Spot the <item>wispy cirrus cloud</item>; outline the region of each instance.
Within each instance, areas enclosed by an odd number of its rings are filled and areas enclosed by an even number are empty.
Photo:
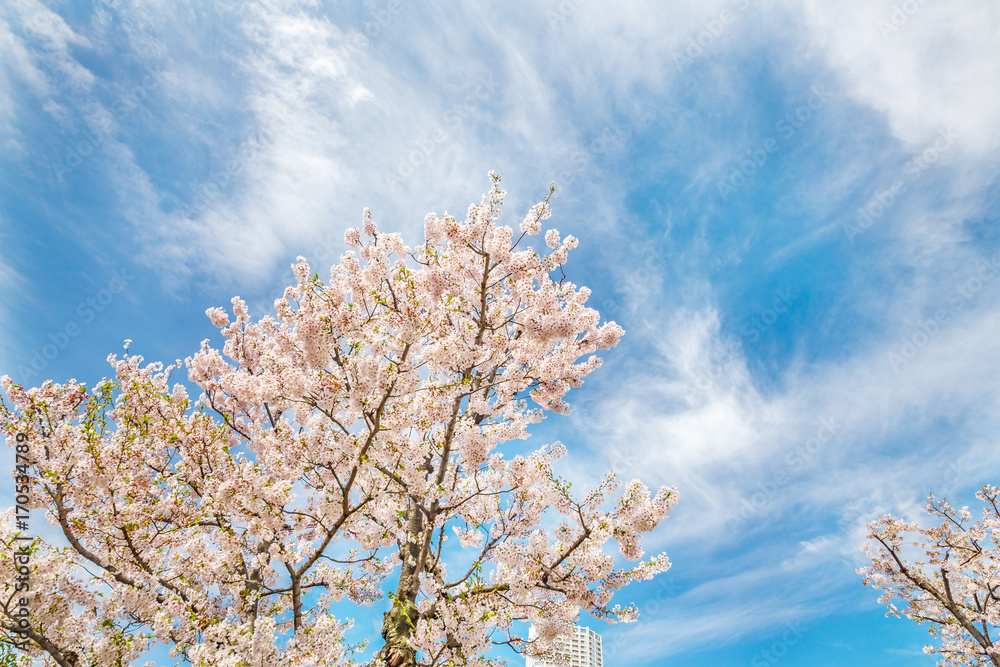
[[[3,212],[8,226],[42,224],[1,244],[6,275],[33,312],[45,312],[52,293],[79,285],[62,274],[51,284],[22,270],[57,256],[73,277],[136,256],[151,287],[129,312],[130,327],[161,310],[180,322],[165,355],[204,337],[180,312],[238,291],[266,311],[295,256],[304,253],[321,275],[340,253],[343,230],[369,205],[380,226],[418,242],[426,211],[461,213],[483,193],[490,168],[504,174],[510,225],[557,180],[553,226],[582,240],[567,269],[569,279],[595,288],[592,303],[629,332],[574,400],[574,415],[550,428],[567,429],[576,446],[566,473],[585,483],[609,465],[654,484],[677,484],[683,500],[648,550],[670,553],[685,584],[621,649],[633,660],[690,655],[703,645],[750,642],[791,622],[876,606],[853,572],[866,521],[887,510],[913,516],[929,488],[962,494],[996,473],[996,331],[1000,281],[985,277],[997,248],[996,223],[997,11],[990,3],[964,0],[949,8],[928,2],[762,3],[754,0],[606,5],[588,2],[439,7],[373,3],[356,7],[260,0],[247,3],[101,3],[75,10],[23,1],[0,8],[0,133],[12,158]],[[44,254],[31,243],[42,247],[66,236],[78,250]],[[780,128],[805,105],[810,113],[786,136]],[[744,182],[723,198],[718,188],[740,172]],[[933,145],[942,132],[955,138],[946,150]],[[855,235],[860,210],[872,219]],[[809,106],[817,85],[825,100]],[[147,325],[150,340],[166,325]]]

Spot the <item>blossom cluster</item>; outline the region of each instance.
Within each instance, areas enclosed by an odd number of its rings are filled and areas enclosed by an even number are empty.
[[[462,221],[446,214],[426,216],[424,243],[408,248],[398,234],[380,232],[366,208],[360,228],[346,231],[347,252],[323,282],[302,257],[292,267],[296,280],[274,304],[275,314],[254,322],[243,299],[206,312],[225,340],[220,351],[206,341],[186,362],[145,364],[139,355],[108,356],[115,376],[90,389],[74,381],[26,390],[5,377],[0,382],[9,402],[0,401],[0,432],[26,434],[31,444],[32,496],[71,545],[59,551],[41,543],[34,565],[49,584],[36,593],[50,615],[39,615],[35,653],[59,661],[70,652],[100,665],[131,661],[154,639],[172,646],[174,655],[203,665],[347,665],[362,650],[343,641],[352,621],[336,617],[347,603],[365,605],[391,597],[378,658],[389,664],[493,664],[482,655],[499,643],[533,655],[551,654],[554,636],[569,631],[581,608],[613,622],[634,620],[635,607],[610,606],[616,590],[669,568],[664,554],[642,561],[641,536],[655,529],[678,499],[674,488],[651,491],[637,479],[622,486],[613,475],[580,499],[553,466],[567,451],[558,442],[508,459],[500,445],[526,437],[547,412],[568,413],[567,392],[602,364],[596,352],[614,347],[624,331],[585,304],[591,291],[567,281],[562,269],[578,240],[548,229],[545,252],[524,246],[550,214],[548,198],[531,208],[517,231],[499,224],[505,194],[494,175],[492,188]],[[182,367],[201,393],[195,400],[170,376]],[[514,631],[526,620],[541,630],[534,641]],[[305,594],[314,589],[321,594],[310,607]],[[605,547],[617,543],[618,558]]]
[[[887,605],[889,616],[903,616],[921,624],[927,623],[930,634],[938,640],[939,646],[925,646],[925,652],[940,655],[939,667],[955,667],[969,665],[1000,665],[1000,531],[1000,487],[986,485],[976,495],[984,504],[982,518],[974,522],[968,508],[957,509],[931,495],[924,509],[941,524],[925,528],[917,523],[905,521],[886,515],[869,524],[869,543],[864,547],[873,564],[858,570],[867,586],[882,591],[879,602]],[[906,602],[905,608],[897,608],[892,602],[893,598]]]

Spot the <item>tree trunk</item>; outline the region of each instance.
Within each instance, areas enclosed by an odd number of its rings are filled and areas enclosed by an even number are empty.
[[[381,661],[388,667],[416,667],[416,653],[407,643],[415,628],[419,615],[416,602],[419,585],[419,575],[422,565],[419,561],[421,552],[420,543],[423,531],[422,515],[415,499],[411,499],[408,510],[407,533],[407,540],[401,551],[402,560],[400,576],[392,608],[384,614],[382,634],[385,644],[379,654]]]
[[[408,644],[408,640],[412,633],[419,613],[413,600],[404,601],[397,598],[391,610],[385,613],[382,632],[386,644],[378,655],[387,667],[416,667],[416,653]]]

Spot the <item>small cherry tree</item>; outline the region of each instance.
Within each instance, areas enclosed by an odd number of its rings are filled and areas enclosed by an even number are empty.
[[[374,663],[390,666],[496,664],[484,654],[503,643],[527,655],[550,656],[583,609],[610,622],[634,620],[635,607],[610,606],[614,591],[670,567],[664,554],[641,562],[640,536],[654,529],[676,501],[675,489],[663,487],[654,495],[637,479],[621,487],[612,472],[592,491],[577,497],[552,466],[567,450],[558,442],[523,455],[505,456],[499,445],[526,437],[547,411],[568,413],[564,396],[602,363],[594,352],[614,347],[624,331],[585,305],[590,290],[568,282],[561,270],[577,240],[549,229],[544,253],[522,245],[549,215],[549,196],[530,209],[517,232],[498,223],[505,194],[494,174],[492,188],[464,219],[428,214],[423,244],[409,249],[398,234],[380,233],[366,208],[362,228],[346,231],[347,252],[324,284],[302,257],[293,267],[297,281],[275,303],[276,315],[253,322],[242,299],[234,298],[232,316],[217,307],[206,312],[226,340],[221,353],[204,340],[201,351],[186,360],[187,378],[202,390],[197,401],[169,377],[182,363],[144,365],[140,356],[108,357],[116,375],[90,389],[72,380],[27,390],[3,377],[0,429],[26,453],[19,473],[32,507],[43,508],[70,545],[58,548],[36,539],[30,559],[30,628],[17,636],[15,570],[9,547],[0,557],[0,623],[9,644],[25,638],[29,654],[59,665],[128,665],[158,640],[192,664],[237,667],[349,664],[362,648],[344,640],[352,621],[334,615],[353,605],[390,599]],[[7,515],[0,537],[9,546],[18,538]],[[631,566],[616,567],[611,540]],[[524,621],[535,625],[538,639],[526,637]]]
[[[920,624],[929,623],[929,633],[940,641],[940,647],[925,646],[925,652],[941,655],[939,666],[989,665],[1000,667],[1000,515],[1000,487],[985,486],[976,495],[985,505],[982,519],[973,522],[967,507],[957,511],[945,501],[938,501],[931,494],[925,509],[941,524],[928,529],[886,515],[869,524],[869,542],[864,548],[873,564],[857,571],[864,576],[865,585],[883,591],[878,602],[889,605],[887,615],[904,616]],[[901,610],[888,601],[899,597],[907,606]],[[909,560],[906,555],[917,556],[921,560]]]

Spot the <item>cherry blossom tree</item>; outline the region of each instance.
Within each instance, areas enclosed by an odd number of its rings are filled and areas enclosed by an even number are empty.
[[[929,633],[940,641],[940,647],[925,646],[925,652],[941,655],[939,666],[989,665],[1000,667],[1000,514],[1000,487],[984,486],[976,495],[985,505],[981,519],[974,522],[968,508],[956,510],[944,500],[938,501],[931,494],[925,509],[941,524],[927,529],[886,515],[869,524],[869,542],[864,548],[873,564],[857,571],[864,576],[865,585],[883,591],[878,602],[889,605],[887,615],[904,616],[921,624],[929,623]],[[899,609],[889,601],[895,598],[903,600],[907,607]],[[921,558],[912,561],[907,556]]]
[[[188,378],[201,392],[196,401],[169,376],[183,364],[145,364],[138,355],[108,356],[115,375],[89,388],[73,380],[26,389],[3,377],[0,428],[25,456],[17,474],[34,508],[42,508],[69,544],[58,548],[36,538],[29,557],[31,626],[18,636],[15,547],[19,536],[7,515],[2,523],[0,624],[9,643],[22,642],[48,665],[127,665],[157,641],[171,646],[171,655],[200,666],[343,665],[357,662],[367,643],[348,644],[351,605],[387,605],[374,665],[497,665],[486,652],[503,644],[527,655],[550,658],[582,609],[609,622],[634,620],[635,606],[610,605],[615,590],[669,568],[665,554],[642,560],[641,535],[653,530],[677,500],[676,490],[663,486],[654,495],[638,479],[622,485],[610,471],[599,486],[579,496],[554,468],[567,449],[557,442],[515,455],[500,446],[525,438],[548,411],[566,414],[565,394],[602,364],[594,352],[614,347],[624,331],[585,305],[590,291],[567,280],[562,268],[578,240],[550,229],[543,235],[548,251],[524,247],[550,214],[549,196],[529,210],[517,232],[498,223],[505,195],[493,173],[491,190],[464,220],[428,213],[423,244],[407,248],[399,234],[379,232],[366,208],[362,228],[345,232],[350,248],[323,283],[301,256],[293,267],[296,281],[275,304],[275,314],[253,322],[243,300],[232,299],[232,315],[217,307],[206,312],[226,340],[221,353],[205,342],[185,363]],[[538,630],[537,639],[527,637],[528,622]]]

